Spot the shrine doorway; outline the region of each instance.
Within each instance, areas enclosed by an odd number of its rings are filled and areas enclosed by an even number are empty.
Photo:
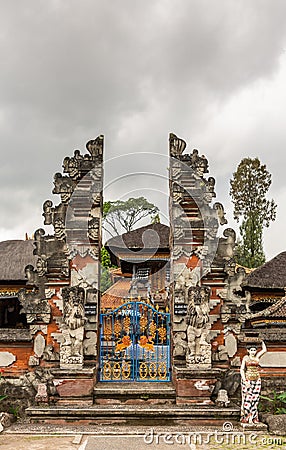
[[[100,381],[109,382],[126,382],[130,381],[143,382],[163,382],[170,381],[170,314],[158,310],[149,304],[139,301],[131,301],[122,305],[113,311],[100,314]]]

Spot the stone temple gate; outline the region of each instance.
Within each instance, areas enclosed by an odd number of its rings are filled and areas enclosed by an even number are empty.
[[[54,233],[48,236],[42,228],[34,233],[34,254],[37,258],[35,266],[26,266],[27,286],[19,291],[18,297],[29,328],[30,339],[21,370],[14,369],[14,375],[27,370],[39,374],[36,401],[50,403],[50,409],[30,408],[29,414],[37,420],[51,420],[59,411],[53,415],[53,406],[82,406],[132,403],[182,405],[185,409],[167,413],[177,417],[187,412],[186,407],[201,407],[189,413],[193,418],[214,415],[215,396],[226,374],[231,368],[236,387],[240,357],[240,344],[248,339],[240,333],[247,309],[247,298],[233,294],[241,279],[233,259],[235,232],[229,228],[219,229],[227,224],[222,203],[215,202],[215,179],[208,175],[208,160],[195,149],[190,153],[185,152],[186,142],[170,133],[169,144],[169,206],[170,220],[168,280],[158,293],[159,300],[150,301],[150,295],[144,296],[140,287],[146,274],[133,279],[129,298],[125,297],[117,308],[101,310],[100,265],[103,198],[103,160],[104,138],[100,136],[86,144],[88,153],[83,155],[77,150],[63,161],[63,173],[55,173],[53,194],[60,195],[60,202],[55,206],[51,200],[45,201],[43,207],[44,225],[53,225]],[[216,411],[216,417],[239,416],[238,407],[229,407]],[[229,312],[233,304],[239,309],[233,314]],[[86,418],[86,411],[74,417]],[[68,412],[62,412],[62,417],[68,417]]]

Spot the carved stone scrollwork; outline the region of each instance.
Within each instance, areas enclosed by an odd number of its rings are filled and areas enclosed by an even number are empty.
[[[96,139],[88,141],[86,145],[86,147],[90,154],[93,159],[97,159],[102,160],[103,154],[103,136],[101,135],[96,138]]]
[[[44,277],[47,272],[47,259],[45,255],[40,255],[42,256],[38,258],[36,265],[36,270],[37,272],[39,277]]]
[[[172,173],[172,180],[179,180],[181,178],[182,172],[181,162],[179,161],[172,161],[172,165],[171,163],[172,169],[171,167]]]
[[[174,235],[173,235],[175,240],[177,244],[179,240],[183,239],[185,235],[183,226],[179,224],[176,223],[174,227]]]
[[[177,183],[173,183],[173,201],[175,204],[179,204],[183,201],[185,193],[184,189]]]
[[[214,191],[215,184],[215,180],[213,177],[209,177],[208,180],[205,185],[205,191],[203,194],[203,198],[206,203],[210,203],[215,196],[216,198],[216,194]]]
[[[53,223],[53,216],[54,212],[53,203],[51,200],[46,200],[43,205],[43,214],[42,214],[44,218],[44,225],[49,225]]]
[[[203,177],[204,173],[208,173],[208,161],[206,157],[204,155],[200,156],[198,154],[198,150],[196,149],[194,149],[191,154],[190,156],[190,160],[191,164],[190,164],[192,168],[199,177]]]
[[[99,218],[93,218],[89,220],[88,225],[88,235],[90,239],[94,241],[98,241],[99,239],[99,234],[100,222]]]
[[[86,321],[84,307],[85,293],[84,289],[77,286],[64,288],[62,293],[64,304],[64,312],[63,321],[61,325],[61,329],[64,339],[60,349],[60,366],[63,368],[70,368],[82,366],[83,362],[83,349],[84,325]]]
[[[55,237],[60,240],[64,239],[66,236],[66,232],[65,223],[63,219],[61,218],[56,218],[54,222],[54,229]]]
[[[67,252],[65,241],[60,239],[57,239],[53,236],[49,235],[45,236],[45,231],[42,229],[38,229],[34,234],[34,242],[35,248],[33,252],[34,254],[44,258],[48,259],[55,254],[66,254],[66,250]]]
[[[219,227],[218,220],[214,217],[207,217],[205,220],[205,229],[206,229],[205,233],[206,238],[212,240],[216,238],[217,237],[218,227]]]
[[[221,318],[222,323],[227,323],[231,318],[231,309],[230,305],[229,305],[225,303],[225,304],[222,305],[221,308],[220,312]]]
[[[69,175],[72,179],[77,180],[81,175],[80,170],[81,164],[83,160],[84,159],[79,150],[75,150],[74,152],[74,156],[70,158],[71,157],[66,157],[63,162],[63,166],[64,172],[69,174]]]
[[[186,143],[183,139],[178,138],[175,134],[171,133],[170,133],[169,137],[170,147],[170,153],[171,157],[178,158],[180,157],[185,149],[187,144]]]
[[[54,194],[60,194],[61,200],[64,204],[68,203],[74,190],[75,186],[75,182],[69,177],[64,176],[60,173],[56,173],[54,177],[54,188],[52,192]]]
[[[31,292],[27,292],[25,288],[19,290],[18,295],[19,300],[22,307],[21,313],[26,313],[27,323],[31,324],[35,322],[40,322],[49,323],[51,315],[51,308],[47,300],[44,296],[43,290],[37,290],[34,288]]]
[[[44,239],[45,231],[46,230],[40,229],[39,229],[35,231],[34,236],[34,242],[35,248],[33,252],[36,255],[45,255],[46,253],[46,243]]]
[[[236,234],[234,230],[230,228],[228,228],[224,230],[223,234],[226,238],[221,238],[219,239],[218,252],[217,250],[218,255],[225,259],[229,259],[233,258],[236,238]]]
[[[38,272],[34,270],[34,266],[32,265],[27,265],[25,268],[25,275],[27,279],[27,284],[30,286],[38,286],[40,280]]]
[[[65,227],[65,221],[66,217],[67,205],[62,203],[57,206],[53,207],[53,201],[48,200],[43,203],[43,209],[44,225],[48,225],[52,224],[54,227],[56,239],[64,239],[66,234]]]
[[[215,204],[214,202],[213,209],[216,211],[217,215],[220,225],[223,225],[227,224],[227,219],[225,217],[225,213],[224,208],[222,204],[218,202],[216,202]]]

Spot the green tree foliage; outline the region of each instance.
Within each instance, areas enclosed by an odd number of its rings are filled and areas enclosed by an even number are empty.
[[[237,221],[241,220],[240,231],[240,239],[238,243],[236,260],[240,264],[251,268],[257,267],[265,262],[265,255],[263,249],[263,227],[269,227],[271,221],[274,221],[276,217],[276,205],[273,199],[268,201],[266,196],[271,184],[271,175],[266,168],[266,165],[262,164],[258,158],[244,158],[240,163],[230,182],[231,187],[230,192],[234,206],[234,217]]]
[[[106,268],[110,268],[112,266],[109,252],[108,252],[104,246],[102,246],[101,251],[101,262],[102,266]]]
[[[123,232],[128,232],[133,230],[134,225],[144,218],[150,216],[151,221],[158,213],[159,209],[153,204],[149,202],[143,197],[131,198],[125,201],[118,200],[113,202],[109,201],[104,203],[103,212],[103,228],[112,236],[119,235]]]
[[[152,217],[151,222],[151,224],[154,224],[161,223],[160,216],[158,212],[156,215]]]
[[[101,271],[100,284],[100,288],[101,292],[105,292],[112,284],[112,283],[109,270],[112,266],[109,253],[108,252],[104,246],[101,249]]]

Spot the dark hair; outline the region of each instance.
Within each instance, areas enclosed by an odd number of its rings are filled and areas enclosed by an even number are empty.
[[[254,348],[257,350],[257,348],[258,348],[256,344],[248,344],[246,347],[247,350],[251,350],[249,349]]]

